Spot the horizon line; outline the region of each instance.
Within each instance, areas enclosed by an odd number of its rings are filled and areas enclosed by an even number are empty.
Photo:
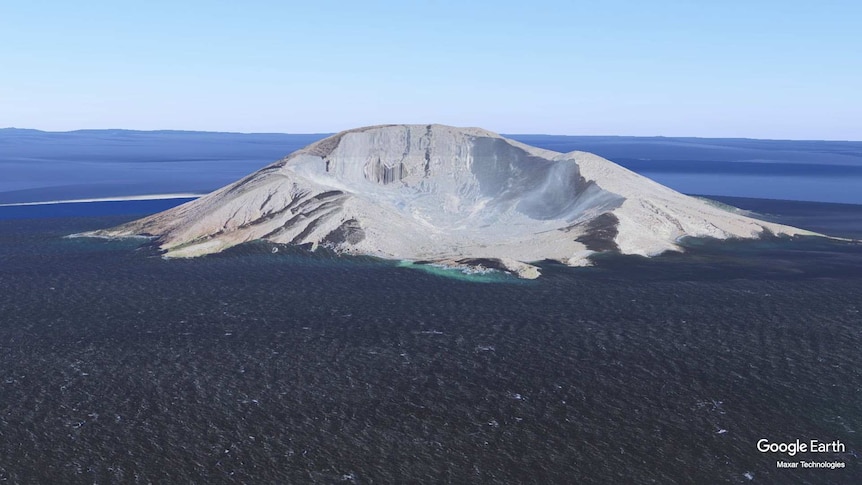
[[[25,131],[54,134],[66,134],[91,131],[116,131],[146,133],[196,133],[242,135],[300,135],[329,136],[355,129],[327,132],[279,132],[253,131],[247,132],[237,131],[204,130],[182,129],[140,129],[118,128],[85,128],[70,130],[44,130],[36,128],[23,128],[11,126],[0,128],[0,132],[8,130]],[[660,135],[592,135],[537,133],[503,133],[498,134],[505,136],[545,136],[591,138],[656,138],[679,139],[730,140],[786,141],[803,142],[831,142],[862,143],[862,139],[858,140],[842,139],[792,138],[762,138],[742,136],[692,136]],[[367,125],[371,126],[386,126],[384,125]]]

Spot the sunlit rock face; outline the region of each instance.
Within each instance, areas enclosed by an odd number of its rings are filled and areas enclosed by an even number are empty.
[[[559,153],[532,147],[481,129],[430,125],[386,125],[345,131],[303,148],[245,178],[194,201],[112,229],[86,234],[105,237],[152,235],[168,257],[191,257],[218,252],[240,243],[261,239],[277,243],[331,247],[337,252],[466,266],[494,266],[531,278],[540,274],[532,262],[551,259],[575,266],[589,264],[589,256],[599,250],[648,256],[679,248],[677,242],[680,237],[756,238],[765,234],[792,235],[813,233],[746,217],[674,191],[593,154],[583,152]]]

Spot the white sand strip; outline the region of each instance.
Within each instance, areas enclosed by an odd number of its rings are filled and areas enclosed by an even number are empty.
[[[31,206],[74,203],[106,202],[127,201],[156,200],[161,200],[187,198],[197,198],[206,194],[188,193],[177,193],[173,194],[161,194],[139,195],[113,197],[81,199],[61,200],[32,202],[12,203],[0,204],[0,207]]]

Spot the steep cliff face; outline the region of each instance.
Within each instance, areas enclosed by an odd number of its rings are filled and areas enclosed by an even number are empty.
[[[539,272],[529,263],[550,258],[571,265],[585,265],[593,251],[614,251],[648,256],[675,249],[680,237],[755,238],[766,233],[780,235],[813,234],[806,231],[744,217],[674,191],[597,156],[582,152],[562,154],[521,144],[484,130],[433,125],[387,125],[362,128],[343,132],[301,149],[245,178],[185,205],[117,227],[85,234],[91,236],[113,237],[153,235],[167,257],[190,257],[217,252],[244,242],[261,239],[277,243],[325,245],[339,252],[469,265],[471,261],[492,261],[524,277],[537,277]]]

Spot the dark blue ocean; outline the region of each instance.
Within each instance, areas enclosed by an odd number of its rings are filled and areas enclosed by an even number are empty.
[[[117,224],[182,203],[182,199],[0,207],[0,483],[564,483],[776,483],[862,483],[862,247],[858,242],[812,239],[727,242],[688,240],[686,252],[653,258],[606,256],[589,269],[542,263],[543,277],[528,282],[501,275],[472,281],[459,273],[429,272],[384,261],[254,243],[195,260],[165,260],[144,240],[111,241],[64,236]],[[6,202],[208,190],[264,165],[314,138],[287,140],[291,136],[105,132],[82,132],[79,146],[41,133],[6,131],[0,137],[12,151],[0,151],[0,182]],[[846,204],[769,179],[776,195],[810,201],[752,198],[709,180],[769,176],[762,167],[801,166],[784,174],[804,187],[807,179],[843,180],[854,203],[853,155],[836,143],[819,173],[813,160],[830,151],[814,141],[812,150],[785,148],[784,162],[697,159],[688,148],[653,147],[664,156],[649,168],[687,178],[711,190],[695,190],[774,220],[845,237],[862,238],[862,205]],[[842,441],[846,451],[790,457],[757,452],[758,439]],[[524,141],[563,151],[576,147],[613,157],[621,140],[523,137]],[[778,459],[844,463],[843,469],[777,469]],[[38,137],[35,145],[9,143],[9,134]],[[641,144],[629,152],[651,157],[650,148]],[[714,152],[772,149],[723,147]]]

